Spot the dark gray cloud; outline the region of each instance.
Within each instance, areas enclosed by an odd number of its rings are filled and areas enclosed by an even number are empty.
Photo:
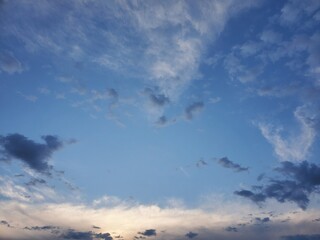
[[[266,197],[264,194],[261,194],[255,193],[251,191],[247,190],[242,190],[238,191],[233,192],[237,195],[248,198],[253,201],[257,203],[265,201]]]
[[[56,230],[60,229],[60,227],[48,225],[49,226],[39,226],[25,227],[24,229],[32,231],[43,231],[52,230]]]
[[[186,107],[185,111],[185,115],[186,119],[190,120],[193,119],[194,115],[199,112],[204,108],[204,103],[200,101],[199,102],[195,102]]]
[[[225,231],[232,232],[238,232],[238,229],[236,227],[232,227],[230,226],[226,228],[225,227]]]
[[[24,68],[22,64],[13,54],[13,53],[6,51],[2,51],[4,52],[0,52],[0,72],[3,71],[10,74],[23,72]]]
[[[199,167],[206,166],[209,164],[207,162],[202,159],[201,159],[197,161],[196,166]]]
[[[25,184],[28,186],[35,186],[39,184],[45,184],[47,183],[46,180],[39,178],[33,178],[28,182]]]
[[[97,229],[102,229],[100,227],[93,225],[92,228]]]
[[[118,100],[119,95],[117,91],[113,88],[107,90],[107,95],[111,98],[115,100]]]
[[[111,235],[108,233],[97,233],[99,234],[94,234],[94,237],[97,238],[103,239],[106,240],[112,240],[113,239]]]
[[[3,220],[1,220],[0,223],[0,225],[6,225],[7,227],[11,227],[11,226],[7,221]]]
[[[261,224],[266,223],[271,221],[272,220],[268,217],[263,218],[257,217],[255,219],[256,223]]]
[[[186,237],[192,239],[190,238],[194,238],[198,236],[198,234],[193,232],[190,232],[185,235]]]
[[[243,167],[240,165],[233,162],[226,157],[222,157],[224,158],[220,158],[218,161],[219,164],[224,167],[227,168],[233,169],[235,172],[248,171],[249,168],[247,167]]]
[[[149,229],[147,230],[143,231],[145,232],[140,232],[137,234],[141,234],[141,235],[149,237],[150,236],[156,236],[157,234],[155,229]]]
[[[159,117],[157,121],[156,120],[156,125],[161,126],[165,126],[168,122],[168,118],[167,120],[166,116],[162,115],[164,116]]]
[[[76,231],[72,229],[69,229],[67,232],[63,233],[60,237],[64,239],[69,239],[86,240],[92,240],[94,236],[94,233],[92,231],[84,232]]]
[[[159,107],[163,107],[167,104],[170,103],[170,99],[164,94],[162,93],[158,93],[157,90],[154,90],[150,88],[146,88],[144,91],[147,96],[148,96],[149,100],[153,106]]]
[[[320,167],[314,164],[305,161],[298,164],[294,164],[290,162],[283,162],[280,167],[274,170],[278,172],[286,179],[270,179],[267,185],[263,186],[257,186],[253,188],[256,190],[246,190],[236,191],[235,194],[244,197],[248,198],[254,202],[259,203],[263,202],[269,198],[273,198],[280,202],[285,202],[287,201],[296,203],[298,206],[304,210],[306,209],[309,203],[309,195],[312,193],[318,193],[320,184]]]
[[[45,143],[37,143],[18,133],[5,136],[0,136],[0,160],[7,161],[14,159],[18,159],[25,163],[31,168],[39,172],[48,174],[52,168],[48,162],[53,153],[62,147],[63,143],[58,137],[49,135],[41,136]]]
[[[320,234],[314,234],[312,235],[299,235],[283,236],[280,238],[283,240],[320,240]]]
[[[69,229],[69,230],[62,234],[60,237],[64,239],[70,239],[85,240],[102,239],[107,240],[111,240],[113,239],[110,233],[95,233],[91,231],[84,232],[78,231],[73,230],[75,229]]]

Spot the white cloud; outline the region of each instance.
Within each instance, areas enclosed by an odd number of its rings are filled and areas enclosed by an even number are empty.
[[[300,106],[295,110],[294,114],[295,118],[299,124],[300,128],[299,132],[295,134],[290,134],[289,136],[285,137],[282,135],[283,129],[278,127],[275,127],[269,124],[265,124],[261,123],[258,126],[262,134],[273,147],[276,154],[281,160],[288,161],[302,161],[307,159],[309,155],[310,150],[315,140],[317,133],[314,122],[310,121],[310,114],[314,111],[309,111],[308,106]]]

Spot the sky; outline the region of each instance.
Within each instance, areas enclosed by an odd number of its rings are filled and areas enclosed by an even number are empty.
[[[82,0],[57,1],[43,0],[0,0],[0,240],[70,239],[93,240],[189,240],[233,240],[320,240],[320,140],[320,0],[200,0],[196,1]]]

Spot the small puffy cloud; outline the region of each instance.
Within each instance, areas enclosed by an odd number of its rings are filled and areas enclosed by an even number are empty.
[[[226,168],[233,169],[235,172],[248,171],[249,168],[247,167],[243,167],[240,165],[233,162],[226,157],[225,157],[218,159],[218,164],[219,164],[224,167]]]
[[[111,98],[115,100],[117,100],[119,96],[118,92],[113,88],[107,90],[107,95]]]
[[[185,235],[185,236],[190,239],[194,238],[198,236],[198,234],[193,232],[190,232]]]
[[[225,227],[225,231],[230,232],[238,232],[238,229],[235,227],[230,226],[226,228]]]
[[[261,224],[266,223],[271,221],[269,217],[262,218],[258,217],[255,218],[256,223]]]
[[[21,161],[30,167],[30,168],[39,172],[48,174],[53,167],[49,165],[49,161],[53,153],[62,147],[63,143],[58,137],[50,135],[41,136],[45,143],[37,143],[20,134],[16,133],[14,134],[10,134],[6,136],[0,136],[0,145],[1,149],[0,156],[0,160],[5,161],[9,161],[13,159],[17,159]]]
[[[10,225],[7,221],[3,220],[1,220],[0,223],[0,225],[4,225],[8,227],[10,227]]]
[[[168,121],[167,117],[163,115],[164,116],[158,117],[160,118],[156,121],[156,125],[159,126],[165,126],[166,125]]]
[[[162,93],[158,93],[155,91],[149,88],[146,88],[144,92],[145,92],[146,96],[147,95],[150,102],[153,106],[158,107],[162,107],[169,103],[170,103],[170,99],[164,94]]]
[[[9,74],[20,73],[24,70],[24,68],[21,62],[15,57],[13,53],[6,51],[2,51],[4,52],[0,52],[0,70]]]
[[[280,172],[285,179],[270,179],[269,183],[263,186],[255,186],[256,191],[245,190],[237,191],[236,190],[235,194],[249,199],[258,204],[263,202],[267,199],[271,198],[275,199],[279,202],[293,202],[297,204],[301,209],[305,210],[310,202],[309,195],[313,193],[318,193],[320,184],[320,167],[315,164],[311,164],[305,161],[301,163],[296,165],[290,162],[283,162],[281,167],[275,169],[275,171]]]
[[[197,161],[196,166],[199,167],[206,166],[209,164],[207,162],[202,159],[201,159]]]
[[[199,102],[195,102],[186,107],[185,111],[185,115],[186,119],[191,120],[193,119],[196,114],[203,110],[204,106],[204,103],[200,101]]]
[[[158,235],[157,234],[155,229],[148,229],[143,232],[139,232],[139,234],[140,234],[147,237],[154,236]]]

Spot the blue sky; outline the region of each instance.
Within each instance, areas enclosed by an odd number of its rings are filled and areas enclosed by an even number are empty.
[[[0,239],[200,239],[255,239],[259,232],[259,239],[320,239],[319,224],[320,147],[318,135],[320,128],[320,2],[316,0],[300,1],[256,1],[252,0],[227,1],[93,1],[89,0],[55,1],[15,1],[1,0],[0,5],[0,113]]]

